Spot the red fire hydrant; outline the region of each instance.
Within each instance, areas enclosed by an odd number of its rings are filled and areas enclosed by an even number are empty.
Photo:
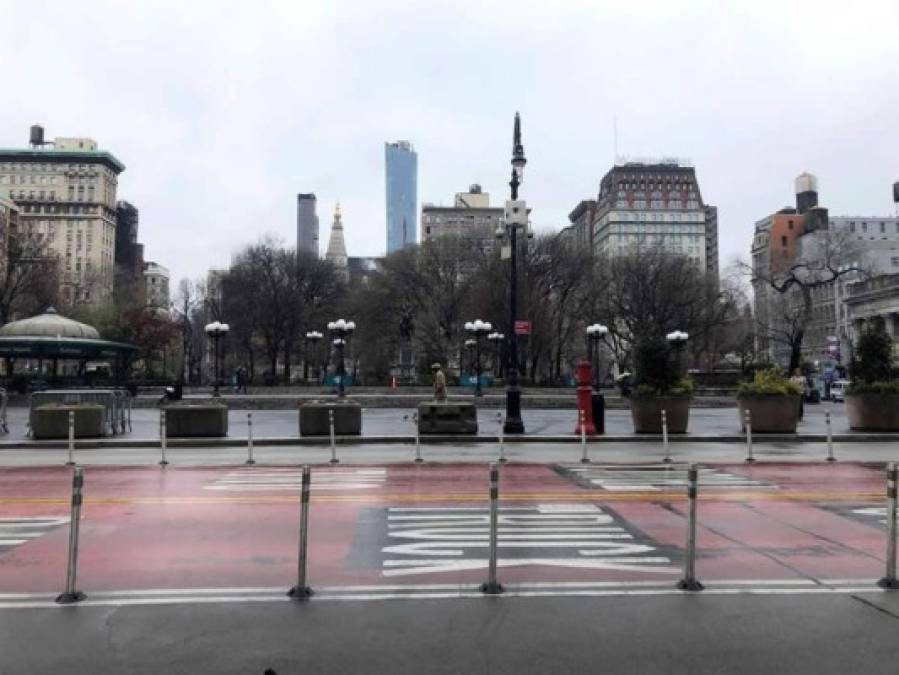
[[[586,360],[581,360],[577,366],[577,401],[578,419],[574,433],[581,434],[581,420],[583,420],[586,434],[595,434],[596,432],[592,413],[591,390],[591,363]]]

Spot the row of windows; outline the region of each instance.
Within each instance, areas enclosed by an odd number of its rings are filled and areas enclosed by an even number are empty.
[[[59,172],[64,171],[68,172],[89,171],[101,171],[105,173],[111,173],[108,168],[99,166],[96,164],[79,164],[71,163],[67,164],[53,163],[27,162],[17,163],[4,162],[0,164],[0,172]]]
[[[878,223],[871,223],[872,229],[879,224],[879,232],[883,234],[887,231],[887,222],[880,222]],[[863,220],[860,224],[861,232],[866,233],[868,232],[868,223]],[[849,228],[850,232],[856,232],[856,223],[853,221],[849,221]],[[895,229],[896,233],[899,233],[899,221],[895,225]],[[831,221],[831,227],[835,224]]]

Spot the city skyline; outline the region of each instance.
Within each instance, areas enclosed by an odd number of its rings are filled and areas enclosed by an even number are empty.
[[[757,218],[791,202],[790,180],[806,169],[819,177],[833,214],[891,215],[890,186],[899,175],[894,119],[899,100],[894,84],[897,48],[889,27],[899,23],[896,4],[870,1],[846,10],[836,3],[754,4],[735,11],[700,2],[646,11],[621,7],[600,10],[584,3],[568,2],[563,10],[526,4],[515,5],[516,29],[509,25],[505,10],[468,3],[420,17],[410,16],[403,3],[387,3],[376,10],[364,4],[273,6],[268,13],[229,11],[213,14],[201,3],[184,12],[164,3],[151,12],[113,6],[91,10],[48,1],[40,28],[29,20],[31,9],[12,3],[0,5],[0,21],[23,27],[0,46],[0,59],[21,66],[9,69],[7,85],[14,93],[0,118],[0,147],[24,147],[29,125],[41,122],[50,136],[92,136],[127,165],[118,193],[140,209],[147,256],[171,268],[173,287],[181,277],[202,278],[207,269],[228,266],[232,252],[270,232],[292,245],[295,240],[297,192],[315,192],[322,205],[343,204],[348,253],[358,257],[385,253],[383,140],[408,137],[419,154],[418,204],[442,201],[462,186],[478,182],[499,201],[508,197],[509,119],[520,109],[529,162],[522,190],[537,230],[561,230],[578,201],[597,194],[600,180],[619,155],[691,156],[706,199],[719,207],[720,261],[723,269],[736,254],[744,258]],[[99,16],[90,50],[63,38],[68,24],[94,14]],[[306,72],[302,92],[289,88],[292,67],[314,55],[325,67]],[[402,54],[385,48],[403,34],[411,38]],[[602,42],[570,39],[590,32],[604,36]],[[34,73],[57,72],[52,88]],[[817,48],[822,39],[842,45],[838,51]],[[458,14],[449,35],[439,26]],[[98,102],[114,84],[117,96]],[[235,24],[241,25],[241,40],[233,40]],[[202,26],[205,40],[190,39]]]

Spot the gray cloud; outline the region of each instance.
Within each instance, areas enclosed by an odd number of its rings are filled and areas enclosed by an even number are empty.
[[[316,191],[325,227],[336,199],[341,200],[350,255],[380,254],[385,248],[383,141],[409,138],[419,151],[419,201],[448,202],[455,192],[479,181],[497,202],[506,196],[512,114],[521,110],[529,165],[523,190],[538,228],[561,228],[576,201],[593,196],[613,157],[613,117],[617,119],[620,154],[687,156],[696,163],[705,200],[720,207],[721,262],[747,251],[754,220],[791,201],[792,178],[804,169],[819,174],[823,201],[835,213],[889,213],[889,183],[899,178],[897,2],[691,2],[397,2],[23,2],[0,0],[4,91],[0,122],[0,146],[22,146],[31,122],[44,122],[50,135],[89,135],[127,164],[119,194],[141,208],[141,235],[149,257],[172,268],[173,278],[203,276],[208,267],[226,265],[234,249],[270,231],[293,243],[295,192]]]

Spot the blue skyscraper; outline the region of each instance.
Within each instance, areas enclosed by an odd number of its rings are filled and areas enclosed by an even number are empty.
[[[387,239],[387,254],[392,253],[417,242],[417,155],[409,141],[398,141],[394,143],[385,143],[386,211]]]

